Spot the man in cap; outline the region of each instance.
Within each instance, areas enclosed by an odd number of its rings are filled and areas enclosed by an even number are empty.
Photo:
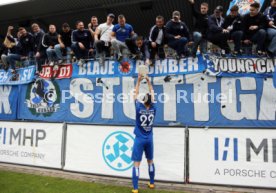
[[[174,11],[172,15],[172,19],[166,23],[166,33],[168,40],[168,46],[176,50],[178,57],[184,57],[186,54],[187,56],[187,44],[190,40],[189,34],[189,30],[186,24],[180,20],[181,16],[179,11]]]
[[[223,29],[224,18],[222,17],[223,11],[223,7],[221,6],[217,6],[214,11],[214,14],[209,17],[208,22],[209,27],[208,32],[208,40],[214,44],[218,46],[222,49],[221,52],[222,55],[229,54],[230,52],[230,48],[227,41],[229,38],[229,33],[227,33],[227,31]]]

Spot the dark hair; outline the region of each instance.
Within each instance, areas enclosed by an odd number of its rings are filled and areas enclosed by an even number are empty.
[[[78,20],[75,24],[76,26],[83,21]]]
[[[118,14],[118,19],[122,19],[126,17],[125,16],[121,14],[119,16]]]
[[[62,26],[62,28],[69,28],[70,27],[68,23],[63,23]]]
[[[26,30],[24,27],[20,27],[19,26],[18,31]]]
[[[230,10],[233,11],[238,11],[239,9],[240,8],[236,5],[233,5]]]
[[[255,2],[250,5],[250,6],[255,8],[258,9],[260,8],[260,4],[257,2]]]
[[[136,41],[139,41],[144,39],[143,36],[138,36],[136,39]]]
[[[97,18],[96,16],[92,16],[91,19],[94,18],[98,19]]]
[[[165,21],[164,20],[164,17],[160,15],[159,14],[156,18],[156,19],[161,20]]]
[[[207,2],[203,2],[202,1],[201,6],[204,6],[209,7],[209,4]]]
[[[31,26],[31,28],[33,28],[37,26],[38,27],[40,26],[36,23],[33,23]]]
[[[152,98],[150,93],[147,93],[144,97],[143,102],[144,100],[144,104],[148,106],[149,105],[152,103]]]

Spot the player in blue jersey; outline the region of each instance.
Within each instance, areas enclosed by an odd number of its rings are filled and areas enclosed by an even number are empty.
[[[132,174],[132,178],[133,188],[132,193],[138,193],[139,169],[140,163],[142,159],[143,152],[145,152],[149,168],[149,173],[150,181],[147,186],[152,189],[154,188],[154,184],[155,168],[153,161],[153,134],[152,129],[155,116],[156,110],[154,103],[154,92],[152,86],[148,77],[146,77],[147,82],[149,90],[149,94],[146,94],[142,102],[139,102],[138,98],[140,85],[142,77],[139,75],[135,90],[135,94],[134,99],[135,97],[136,113],[136,123],[134,131],[135,138],[132,155],[132,159],[134,163]]]

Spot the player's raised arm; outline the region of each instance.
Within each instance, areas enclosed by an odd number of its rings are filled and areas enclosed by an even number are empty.
[[[137,83],[136,84],[134,96],[134,100],[136,100],[138,98],[140,86],[141,80],[142,78],[140,74],[139,73]]]
[[[155,102],[155,94],[151,83],[148,76],[147,78],[146,76],[147,84],[148,82],[149,92],[151,96],[152,102]]]

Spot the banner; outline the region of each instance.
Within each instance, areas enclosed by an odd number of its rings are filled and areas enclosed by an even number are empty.
[[[99,62],[95,60],[89,61],[82,66],[78,66],[76,62],[74,65],[73,72],[73,78],[81,77],[86,78],[121,77],[127,76],[132,77],[137,77],[138,75],[137,67],[145,62],[140,60],[135,61],[133,60],[125,59],[120,63],[114,60],[106,60],[104,65],[99,64]],[[170,59],[158,60],[155,62],[154,66],[149,67],[149,76],[162,76],[170,74],[177,75],[198,73],[204,71],[206,67],[202,55],[198,55],[198,58],[185,58],[178,60],[174,59]]]
[[[61,169],[61,159],[62,137],[62,131],[63,125],[61,124],[44,123],[12,122],[0,122],[0,162],[14,163],[35,166],[39,166],[46,167],[57,168]]]
[[[265,79],[261,78],[246,77],[234,78],[221,77],[221,78],[207,76],[203,74],[192,74],[194,75],[164,76],[149,78],[152,82],[155,93],[157,111],[156,114],[155,125],[164,126],[178,125],[187,126],[254,127],[275,127],[276,123],[275,111],[276,89],[274,88],[272,78]],[[133,77],[116,78],[81,78],[56,80],[49,80],[39,79],[32,84],[21,86],[18,114],[18,119],[24,119],[59,122],[77,122],[110,125],[135,125],[135,107],[133,97],[133,90],[136,84],[137,78]],[[148,86],[143,79],[140,91],[142,97],[148,90]]]
[[[218,129],[189,129],[189,181],[195,183],[201,183],[244,186],[253,187],[257,187],[276,188],[276,137],[276,130],[265,130],[260,128],[256,130],[245,129],[243,130],[216,128]]]
[[[212,76],[217,76],[236,77],[240,77],[244,76],[251,77],[272,77],[275,70],[274,71],[276,64],[276,59],[266,58],[256,58],[247,56],[245,57],[237,57],[233,58],[229,57],[223,57],[217,56],[213,54],[207,54],[209,55],[205,55],[207,65],[206,74]]]
[[[131,178],[133,163],[131,159],[132,150],[135,136],[133,134],[134,127],[110,126],[101,126],[71,125],[69,124],[67,128],[67,138],[65,170],[105,175],[117,176]],[[155,179],[159,180],[180,182],[184,182],[184,157],[185,159],[184,147],[185,129],[181,128],[170,128],[170,132],[168,132],[168,128],[156,128],[154,130],[154,159],[156,171],[155,175]],[[145,157],[144,156],[140,168],[140,178],[148,179],[148,165]]]
[[[11,70],[6,71],[4,70],[0,70],[0,85],[15,85],[26,84],[31,82],[34,81],[35,76],[36,68],[35,66],[29,66],[27,67],[16,69],[16,73],[12,73]]]
[[[40,78],[49,79],[54,78],[56,79],[71,78],[73,70],[72,64],[64,64],[64,65],[46,66],[42,66],[42,69],[39,75]]]
[[[229,15],[231,7],[234,5],[238,5],[239,9],[239,13],[242,15],[244,15],[248,13],[249,13],[250,5],[251,4],[255,2],[256,2],[260,3],[261,7],[260,5],[261,9],[263,5],[265,1],[266,0],[232,0],[229,7],[228,12],[227,10],[227,15]]]
[[[19,92],[19,88],[16,86],[0,86],[0,120],[15,120],[17,117],[17,107]]]

